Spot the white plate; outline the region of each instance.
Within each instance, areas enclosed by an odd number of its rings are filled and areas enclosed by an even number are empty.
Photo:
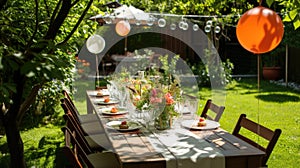
[[[127,119],[127,125],[130,127],[127,129],[120,129],[119,126],[120,125],[122,121],[111,121],[107,123],[106,124],[106,125],[108,128],[113,129],[119,131],[125,132],[126,131],[132,131],[140,129],[142,127],[139,123],[131,121],[128,121]]]
[[[128,111],[126,109],[122,108],[116,108],[119,110],[115,113],[112,113],[111,111],[112,107],[108,108],[104,108],[99,110],[102,114],[109,115],[119,115],[128,113]]]
[[[198,121],[199,120],[185,120],[181,122],[181,125],[186,128],[196,130],[208,130],[215,129],[221,126],[220,125],[218,122],[210,120],[206,120],[206,126],[199,126],[197,125]]]
[[[94,91],[90,93],[90,96],[97,97],[109,96],[110,95],[108,91],[102,91],[102,95],[97,95],[98,91]]]
[[[117,104],[120,102],[117,100],[111,100],[108,102],[104,102],[104,100],[100,100],[102,101],[95,101],[96,104],[103,105],[108,105]]]

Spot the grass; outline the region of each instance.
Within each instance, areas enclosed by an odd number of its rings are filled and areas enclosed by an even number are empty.
[[[261,81],[260,89],[258,91],[256,79],[242,79],[244,80],[237,81],[227,86],[226,91],[225,111],[220,121],[222,128],[232,133],[232,131],[238,118],[241,113],[247,114],[247,117],[263,125],[272,129],[278,128],[282,129],[282,133],[277,144],[274,149],[268,162],[269,167],[274,168],[279,168],[283,167],[288,168],[296,168],[300,163],[300,93],[284,86],[278,86],[265,81]],[[63,136],[60,130],[60,126],[55,126],[50,124],[39,128],[34,128],[26,131],[22,131],[22,136],[25,148],[25,155],[28,167],[59,167],[60,162],[62,157],[59,151],[59,147],[63,145]],[[88,84],[80,84],[81,85],[77,85],[78,91],[75,97],[75,104],[82,113],[86,113],[85,96],[84,88],[89,88]],[[0,139],[0,167],[8,167],[7,163],[8,157],[8,151],[5,137]],[[209,88],[200,88],[200,109],[202,108],[208,98],[211,98],[211,93]]]
[[[282,134],[269,159],[268,163],[269,167],[280,168],[280,167],[291,168],[297,167],[300,163],[300,102],[300,93],[287,88],[283,86],[279,86],[268,83],[270,82],[262,81],[259,91],[256,84],[256,80],[242,80],[227,87],[226,108],[220,122],[223,128],[229,131],[232,131],[238,118],[241,113],[247,114],[247,117],[273,130],[277,128],[282,129]]]
[[[55,126],[50,124],[44,127],[34,128],[26,131],[22,131],[21,134],[24,145],[25,160],[28,167],[41,167],[45,168],[60,167],[59,165],[63,164],[63,157],[60,152],[60,148],[63,144],[64,138],[59,126]],[[6,141],[6,138],[0,138],[0,167],[9,167],[9,158],[8,149]]]

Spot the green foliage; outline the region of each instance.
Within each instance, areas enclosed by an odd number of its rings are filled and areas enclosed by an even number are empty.
[[[222,67],[214,68],[209,68],[209,67],[215,64],[213,63],[209,63],[212,65],[201,63],[203,62],[199,62],[195,64],[191,64],[190,66],[194,74],[198,76],[198,80],[197,78],[198,84],[200,86],[210,86],[212,80],[217,82],[216,85],[221,86],[227,85],[233,81],[232,76],[231,78],[232,71],[234,67],[233,63],[228,59],[224,60],[226,61],[221,61],[220,66]],[[212,75],[214,74],[218,74],[218,76]],[[210,53],[207,53],[207,57],[209,54]]]
[[[285,45],[286,43],[289,47],[300,48],[300,40],[299,42],[300,36],[300,29],[296,29],[295,31],[294,26],[292,22],[285,22],[285,30],[283,39],[282,40],[282,44],[284,44],[280,46],[282,51],[285,51]]]
[[[58,5],[59,0],[35,1],[26,1],[22,0],[18,1],[14,0],[9,0],[0,12],[0,39],[1,43],[0,52],[0,94],[0,102],[4,102],[7,108],[11,107],[12,98],[12,94],[16,94],[18,86],[23,84],[24,92],[18,95],[23,97],[23,101],[26,100],[33,86],[38,86],[41,88],[38,94],[37,99],[30,109],[31,114],[35,114],[50,115],[55,112],[54,108],[57,104],[60,97],[62,87],[72,87],[73,73],[75,59],[74,55],[84,42],[85,38],[89,36],[97,25],[92,21],[84,20],[81,27],[73,33],[73,31],[84,10],[87,6],[88,2],[84,1],[74,3],[72,8],[69,12],[70,17],[66,17],[58,33],[51,39],[47,38],[49,32],[53,29],[52,25],[56,16],[56,5]],[[93,7],[89,15],[93,15],[100,9]],[[102,2],[95,2],[96,5]]]
[[[281,3],[279,4],[282,5],[286,8],[283,9],[283,11],[286,15],[284,17],[283,21],[288,22],[292,22],[294,27],[294,29],[298,29],[300,26],[300,14],[299,16],[300,10],[300,0],[276,0]]]

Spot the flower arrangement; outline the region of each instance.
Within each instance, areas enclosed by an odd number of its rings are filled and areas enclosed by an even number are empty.
[[[175,105],[181,98],[182,91],[180,86],[180,82],[179,78],[176,74],[176,65],[180,55],[177,55],[170,57],[168,55],[162,56],[162,55],[157,58],[161,62],[158,64],[151,64],[151,66],[137,65],[133,64],[128,67],[121,67],[120,72],[112,76],[112,81],[116,83],[121,83],[122,86],[126,86],[130,91],[129,97],[136,112],[136,116],[143,116],[143,112],[147,113],[149,118],[146,120],[156,121],[154,122],[158,129],[165,129],[169,128],[172,124],[172,119],[180,114],[175,110]],[[144,56],[154,54],[148,50]],[[140,67],[145,67],[144,71],[140,71]],[[142,65],[147,61],[141,61]]]
[[[130,96],[132,101],[138,111],[149,110],[158,115],[152,115],[156,117],[155,124],[158,129],[165,129],[169,128],[172,124],[172,118],[178,116],[178,113],[175,109],[175,103],[181,99],[181,91],[179,78],[175,77],[177,76],[171,73],[176,69],[176,63],[180,56],[174,56],[169,63],[168,59],[168,55],[159,57],[162,65],[161,68],[152,67],[147,71],[143,73],[147,73],[141,77],[131,80],[131,85],[127,88],[130,88],[131,92]]]

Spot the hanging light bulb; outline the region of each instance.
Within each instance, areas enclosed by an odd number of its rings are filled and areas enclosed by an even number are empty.
[[[217,27],[216,25],[214,29],[215,33],[220,33],[221,29],[220,26],[217,25]]]
[[[209,20],[205,23],[207,24],[205,25],[212,26],[212,22],[213,24],[212,20]]]
[[[199,26],[196,24],[193,25],[193,30],[196,31],[200,30],[199,29]]]
[[[188,30],[189,25],[188,24],[187,22],[184,22],[182,26],[183,31],[184,30]]]
[[[184,21],[182,20],[178,23],[178,27],[181,29],[183,29]]]
[[[160,18],[158,21],[158,26],[161,27],[165,27],[166,25],[166,20],[164,18]]]
[[[176,28],[176,24],[174,23],[173,22],[170,26],[171,31],[172,30],[175,30]]]
[[[135,23],[137,26],[141,25],[141,20],[137,19],[135,22]]]
[[[205,32],[208,33],[211,31],[211,26],[210,25],[206,25],[204,29]]]
[[[150,15],[149,19],[147,20],[147,24],[148,26],[152,26],[154,24],[154,20],[153,16]]]

